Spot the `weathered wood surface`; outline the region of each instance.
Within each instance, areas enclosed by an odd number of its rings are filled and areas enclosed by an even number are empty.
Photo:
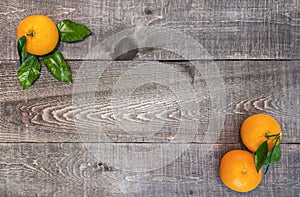
[[[33,87],[25,91],[21,90],[16,80],[17,61],[6,61],[1,63],[1,122],[0,127],[1,135],[1,191],[4,196],[27,196],[38,194],[42,196],[125,196],[186,196],[237,195],[222,185],[218,177],[218,163],[221,157],[226,151],[236,148],[243,148],[239,136],[239,128],[243,120],[251,114],[262,112],[269,113],[276,117],[281,124],[284,132],[283,145],[283,158],[271,171],[258,188],[249,194],[254,196],[268,191],[270,195],[280,196],[284,194],[296,195],[299,191],[299,114],[299,61],[218,61],[220,72],[223,76],[226,93],[226,105],[218,110],[226,114],[226,121],[211,156],[201,157],[201,151],[196,149],[201,145],[212,146],[212,142],[203,140],[203,130],[207,129],[208,120],[203,122],[192,146],[177,160],[161,169],[145,173],[125,173],[110,166],[106,166],[83,146],[81,137],[87,134],[76,128],[74,122],[75,113],[89,113],[87,106],[85,110],[76,110],[76,106],[72,106],[72,85],[60,83],[53,79],[48,72],[44,69],[41,77]],[[118,78],[130,68],[131,62],[112,62],[101,79],[96,93],[100,108],[109,105],[112,88]],[[107,134],[112,137],[112,141],[120,143],[130,147],[143,146],[147,147],[147,143],[167,143],[172,132],[160,132],[156,135],[142,138],[129,136],[118,130],[112,130]],[[162,100],[174,107],[174,98],[161,87],[157,86],[151,86],[136,93],[134,97],[140,101],[136,108],[145,105],[150,100],[157,102]],[[175,68],[182,74],[194,80],[194,84],[203,89],[207,88],[199,73],[192,76],[190,72],[193,62],[164,62]],[[70,61],[75,78],[82,61]],[[103,111],[105,119],[114,122],[111,111]],[[161,121],[169,121],[168,111],[164,112],[158,111],[157,114],[167,114],[161,117]],[[209,103],[204,103],[203,109],[209,110]],[[152,93],[160,92],[159,97],[153,97]],[[204,90],[202,96],[209,100]],[[81,116],[82,121],[89,116]],[[170,124],[166,129],[175,125]],[[100,140],[89,143],[96,143]]]
[[[282,160],[273,166],[258,188],[246,195],[249,196],[298,196],[300,192],[299,177],[300,107],[300,72],[299,59],[300,39],[299,0],[275,1],[267,0],[233,1],[185,0],[115,1],[117,0],[61,1],[56,0],[44,1],[27,0],[21,1],[12,0],[0,2],[0,38],[1,42],[0,69],[0,196],[159,196],[243,196],[226,188],[219,179],[218,165],[223,154],[232,149],[244,149],[239,137],[239,128],[244,119],[253,113],[267,113],[273,115],[280,123],[283,129]],[[132,66],[144,63],[146,59],[154,64],[166,64],[173,68],[193,85],[199,96],[201,114],[198,131],[192,144],[180,157],[167,165],[162,164],[161,168],[146,172],[125,172],[107,163],[107,158],[96,157],[87,147],[108,143],[96,138],[86,138],[89,134],[89,130],[79,130],[75,121],[91,121],[113,125],[122,120],[132,122],[153,120],[145,115],[151,103],[164,104],[152,111],[157,122],[166,122],[160,131],[150,136],[128,135],[118,128],[106,130],[107,136],[126,150],[147,150],[149,145],[160,147],[173,139],[181,117],[178,99],[168,88],[156,84],[151,84],[137,89],[128,105],[116,105],[116,109],[133,109],[134,115],[118,114],[111,110],[110,101],[116,83]],[[96,105],[88,104],[74,106],[72,102],[74,85],[57,82],[43,67],[41,76],[33,87],[23,92],[17,81],[18,58],[15,37],[17,25],[26,15],[41,13],[49,16],[57,22],[67,18],[87,25],[94,33],[82,42],[71,44],[61,44],[59,47],[71,66],[75,83],[80,67],[90,63],[102,67],[109,65],[101,77],[95,91]],[[204,47],[216,61],[221,77],[224,83],[225,95],[213,94],[224,98],[224,105],[218,107],[216,111],[225,115],[224,125],[217,133],[217,140],[203,138],[211,120],[209,114],[212,104],[207,82],[194,66],[201,58],[194,58],[189,63],[178,54],[160,49],[140,49],[124,56],[126,59],[135,61],[109,62],[98,59],[92,61],[86,56],[99,43],[111,35],[140,25],[166,27],[180,31],[192,37]],[[151,66],[147,75],[135,76],[143,78],[148,76],[157,77],[168,76],[162,72],[153,74]],[[83,94],[90,94],[92,84],[87,84],[87,89]],[[212,148],[210,154],[204,155],[203,148]],[[124,85],[119,91],[128,91],[131,87]],[[183,78],[179,78],[176,82],[180,84]],[[187,137],[195,134],[186,132]],[[206,80],[212,80],[215,76],[211,76]],[[160,62],[152,60],[171,60]],[[217,86],[213,91],[219,91]],[[96,80],[91,77],[88,81]],[[131,43],[124,43],[124,47]]]
[[[1,160],[0,195],[5,196],[122,196],[233,196],[240,195],[225,187],[221,182],[218,176],[218,167],[220,159],[227,151],[235,149],[240,149],[241,145],[215,145],[212,153],[204,157],[199,149],[197,144],[193,144],[180,158],[169,165],[153,171],[144,173],[122,172],[99,161],[93,155],[88,152],[82,144],[74,143],[52,143],[46,144],[35,143],[5,144],[1,143]],[[299,148],[299,144],[282,144],[283,153],[283,157],[281,161],[273,166],[257,188],[245,196],[258,196],[266,194],[270,196],[299,196]],[[134,144],[126,144],[129,146],[138,146]]]
[[[0,132],[0,138],[2,142],[80,142],[79,136],[84,136],[85,132],[76,130],[74,121],[84,121],[88,119],[93,119],[94,114],[98,114],[94,123],[103,123],[114,126],[119,121],[126,120],[126,113],[114,116],[111,105],[112,91],[118,79],[132,67],[132,62],[112,62],[103,74],[96,89],[96,112],[92,103],[82,103],[86,106],[73,106],[72,101],[72,92],[73,86],[56,81],[45,68],[42,75],[33,87],[25,91],[21,90],[16,78],[18,62],[2,62],[0,69],[2,76],[0,98],[1,104],[0,113],[1,117]],[[300,143],[300,137],[299,129],[300,123],[300,111],[299,106],[300,100],[299,89],[300,70],[299,61],[218,61],[219,69],[224,81],[225,93],[224,98],[226,102],[225,106],[219,106],[218,111],[226,116],[226,121],[218,142],[223,143],[239,143],[238,131],[242,121],[251,114],[264,112],[271,114],[281,123],[284,134],[284,143]],[[175,129],[180,121],[180,108],[173,93],[162,86],[152,86],[136,91],[134,100],[130,101],[126,108],[139,108],[133,113],[134,117],[142,116],[151,101],[157,105],[163,101],[167,107],[153,111],[154,116],[149,121],[156,119],[163,123],[169,121],[169,125],[165,127],[155,135],[148,138],[137,138],[129,136],[117,129],[107,131],[117,142],[153,142],[168,142],[167,137],[173,133],[168,131],[168,127]],[[193,69],[193,62],[167,63],[180,73],[187,76],[194,84],[198,88],[200,105],[202,123],[199,126],[199,130],[195,140],[200,143],[210,143],[209,141],[203,142],[203,136],[210,121],[207,116],[211,105],[208,87],[199,72],[192,76],[189,71]],[[70,61],[71,66],[76,80],[76,72],[80,66],[85,66],[82,62]],[[134,122],[138,118],[133,118],[128,120]],[[102,61],[92,63],[102,65]],[[147,75],[151,75],[151,66]],[[123,87],[125,92],[129,87]],[[120,103],[117,108],[122,107]],[[87,114],[82,116],[79,114]]]
[[[257,58],[264,59],[299,59],[300,25],[299,11],[300,5],[297,0],[276,1],[270,0],[264,0],[260,1],[254,0],[246,1],[234,0],[229,2],[224,0],[220,1],[202,0],[161,0],[139,1],[127,0],[121,1],[111,0],[99,1],[95,0],[83,1],[70,0],[66,1],[51,0],[49,1],[37,1],[33,0],[25,1],[7,0],[0,3],[0,12],[1,42],[2,46],[0,59],[17,60],[17,55],[16,50],[11,50],[16,48],[16,41],[15,34],[18,23],[26,16],[30,14],[41,13],[48,15],[57,22],[63,19],[68,18],[87,25],[95,33],[83,43],[69,44],[62,44],[60,47],[67,59],[80,59],[85,58],[86,53],[91,50],[97,44],[109,36],[120,31],[141,25],[169,27],[183,32],[192,37],[205,47],[212,56],[217,59],[229,58],[232,59],[253,59]],[[174,57],[159,55],[151,58],[160,59],[173,59]],[[137,55],[144,56],[143,51]]]

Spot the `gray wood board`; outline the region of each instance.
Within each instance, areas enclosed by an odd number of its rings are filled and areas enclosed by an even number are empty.
[[[258,187],[246,196],[298,196],[300,192],[299,177],[300,107],[300,70],[299,61],[300,37],[299,0],[276,1],[270,0],[229,1],[191,0],[145,0],[141,1],[129,0],[80,1],[72,0],[65,1],[5,0],[0,3],[0,40],[1,44],[0,67],[0,196],[71,196],[244,196],[227,188],[219,178],[219,163],[222,156],[228,151],[235,149],[245,149],[240,140],[239,129],[245,118],[256,113],[267,113],[275,117],[282,126],[283,135],[281,160],[273,165]],[[70,64],[75,84],[61,83],[54,79],[43,65],[41,76],[31,88],[23,91],[17,81],[18,59],[16,44],[16,29],[18,24],[24,17],[39,13],[47,15],[57,22],[66,19],[85,24],[94,32],[82,42],[70,44],[60,43],[58,47]],[[185,58],[183,54],[189,54],[194,48],[183,48],[182,44],[174,42],[172,37],[164,39],[180,49],[180,53],[159,48],[140,48],[117,58],[134,61],[102,61],[114,57],[120,51],[141,42],[136,40],[125,39],[106,48],[108,56],[99,58],[97,45],[116,33],[140,26],[170,28],[194,39],[216,60],[217,69],[209,69],[197,70],[197,65],[204,56],[190,57]],[[200,112],[197,133],[192,133],[192,128],[185,127],[185,137],[194,137],[193,142],[171,143],[180,128],[180,123],[187,114],[193,116],[194,110],[182,112],[180,98],[170,87],[182,87],[185,82],[192,85],[194,92],[183,91],[179,94],[192,95],[197,92],[197,98],[191,100],[199,103]],[[142,79],[174,79],[164,66],[172,68],[180,77],[163,85],[159,83],[145,84],[134,90],[130,98],[124,98],[125,103],[112,103],[115,92],[124,94],[133,90],[129,82]],[[108,154],[116,152],[126,159],[135,158],[134,150],[142,159],[129,161],[143,164],[148,162],[155,167],[158,163],[161,167],[145,172],[128,172],[120,170],[116,164],[125,166],[124,159],[117,163],[115,157],[109,159]],[[132,131],[119,125],[120,122],[138,123],[142,125],[154,120],[163,126],[149,135],[130,134]],[[140,153],[155,148],[164,152],[156,156],[169,159],[171,163],[151,161]],[[137,72],[132,78],[124,77],[133,68],[145,63],[152,64],[142,72]],[[220,128],[210,125],[223,123],[211,114],[212,109],[226,117],[224,123]],[[179,158],[173,159],[163,147],[175,148],[172,154],[178,154]],[[106,126],[98,130],[91,129],[89,123]],[[86,88],[79,90],[76,82],[82,80]],[[109,140],[99,137],[98,131],[104,131]],[[220,97],[224,105],[213,105]],[[80,129],[77,123],[86,123],[86,127]],[[188,148],[182,154],[179,150],[183,146]],[[99,76],[94,74],[106,68]],[[74,105],[76,98],[82,103]],[[90,103],[91,96],[95,99],[95,103]],[[154,70],[156,64],[163,68]],[[205,77],[214,70],[216,74]],[[150,34],[144,33],[143,37],[148,38]],[[208,154],[203,150],[212,150]]]
[[[32,87],[23,91],[18,83],[17,76],[18,61],[3,61],[0,65],[0,73],[1,77],[0,84],[1,89],[0,96],[0,136],[1,142],[80,142],[80,138],[88,135],[91,131],[77,128],[75,123],[82,122],[88,120],[98,124],[104,124],[111,127],[104,132],[118,142],[168,142],[169,138],[175,135],[181,119],[180,111],[181,107],[176,94],[167,88],[181,85],[186,78],[192,85],[198,97],[194,100],[200,103],[199,127],[195,137],[195,143],[211,143],[215,141],[204,141],[208,126],[216,121],[210,114],[212,104],[211,91],[222,92],[219,87],[208,89],[207,82],[215,77],[213,76],[204,80],[204,73],[198,73],[194,66],[195,62],[162,62],[159,66],[169,66],[183,76],[166,85],[152,84],[144,85],[134,91],[127,104],[118,103],[114,105],[116,109],[124,109],[125,111],[113,111],[111,99],[113,98],[112,92],[127,92],[131,89],[126,83],[133,78],[123,78],[124,85],[117,88],[116,84],[120,78],[133,68],[138,67],[141,62],[137,61],[106,62],[98,61],[68,61],[72,68],[74,83],[79,80],[78,71],[87,65],[96,66],[92,72],[96,72],[96,67],[107,67],[101,76],[86,79],[85,90],[80,93],[71,95],[75,85],[58,82],[43,66],[41,76]],[[275,117],[281,124],[284,136],[283,143],[299,143],[300,111],[299,107],[300,99],[300,72],[299,61],[216,61],[224,83],[225,95],[217,95],[224,99],[224,106],[217,106],[216,112],[224,114],[225,118],[224,126],[210,135],[219,135],[217,143],[239,143],[239,129],[244,119],[252,114],[259,113],[267,113]],[[124,121],[144,123],[155,120],[165,125],[155,133],[146,137],[132,137],[138,135],[129,135],[118,127],[118,123]],[[157,78],[167,73],[154,71],[151,65],[146,70],[146,75],[141,74],[140,78],[150,77]],[[72,98],[84,98],[85,95],[95,97],[95,104],[89,103],[83,99],[81,105],[73,105]],[[154,105],[154,110],[149,112],[155,115],[148,118],[145,114]],[[94,94],[92,80],[97,81]],[[133,116],[129,117],[125,112],[131,110]],[[195,133],[186,131],[186,135],[194,135]]]
[[[192,37],[208,50],[212,57],[216,59],[299,59],[300,22],[299,17],[299,2],[295,0],[277,1],[269,0],[257,1],[253,0],[249,1],[233,0],[235,1],[181,0],[136,1],[128,0],[122,1],[112,0],[98,1],[94,0],[84,1],[77,1],[73,0],[63,1],[52,0],[48,1],[19,1],[14,0],[10,1],[1,1],[0,6],[1,49],[0,60],[14,60],[18,59],[16,47],[16,29],[20,21],[28,15],[40,13],[50,16],[56,23],[66,18],[86,25],[93,31],[93,35],[88,38],[83,42],[72,44],[60,44],[59,48],[67,59],[86,59],[86,55],[89,51],[93,51],[93,47],[108,37],[118,32],[139,26],[154,26],[171,28],[182,32]],[[155,59],[181,59],[175,55],[165,55],[160,49],[157,54],[146,58]],[[146,51],[140,50],[136,57],[144,58]]]
[[[219,163],[221,158],[227,151],[235,149],[241,149],[240,145],[236,144],[226,145],[215,145],[211,153],[203,157],[200,145],[195,144],[190,146],[188,150],[172,163],[155,170],[144,172],[125,172],[108,165],[101,160],[96,158],[79,143],[1,143],[0,162],[0,196],[20,196],[93,196],[181,196],[244,196],[225,187],[221,182],[219,176]],[[299,148],[299,144],[284,144],[282,147],[282,159],[271,167],[267,175],[263,177],[261,184],[254,190],[247,194],[247,196],[296,196],[300,193],[299,176]],[[126,146],[139,146],[139,144],[133,144],[127,143]]]

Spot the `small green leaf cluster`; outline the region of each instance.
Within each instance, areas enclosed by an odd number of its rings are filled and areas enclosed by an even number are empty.
[[[23,89],[30,87],[36,81],[40,75],[41,66],[40,64],[39,57],[35,55],[31,54],[26,54],[26,36],[34,36],[32,35],[24,35],[18,39],[17,48],[18,46],[18,51],[20,59],[20,65],[18,73],[18,78],[21,85]],[[72,83],[72,74],[69,66],[65,60],[61,52],[57,51],[56,49],[51,52],[41,57],[43,61],[47,68],[54,77],[60,81],[65,82]],[[71,42],[75,42],[83,40],[84,38],[92,33],[87,27],[81,24],[68,20],[63,20],[57,24],[57,26],[61,41],[70,43]]]
[[[262,166],[266,166],[266,168],[264,174],[266,174],[269,168],[269,165],[272,163],[279,161],[281,157],[280,141],[280,137],[281,133],[277,133],[279,134],[271,135],[266,134],[265,137],[268,139],[261,144],[260,145],[255,153],[255,165],[257,172],[259,171]],[[268,140],[276,141],[275,142],[275,144],[271,150],[269,154],[268,152]]]

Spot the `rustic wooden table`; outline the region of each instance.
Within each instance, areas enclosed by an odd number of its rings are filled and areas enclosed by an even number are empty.
[[[225,1],[193,0],[146,0],[140,1],[122,0],[84,1],[68,0],[64,1],[52,0],[45,1],[27,0],[5,0],[0,3],[1,50],[0,61],[0,196],[185,196],[299,196],[300,190],[300,53],[300,0]],[[75,85],[62,83],[55,80],[43,65],[41,76],[32,87],[23,91],[17,81],[17,73],[19,62],[16,47],[16,27],[24,17],[38,13],[49,15],[55,22],[68,19],[87,25],[94,33],[82,42],[71,44],[62,43],[58,47],[68,61],[73,73],[74,84],[82,79],[77,75],[83,66],[94,65],[105,70],[101,76],[91,76],[85,80],[86,92],[77,92]],[[246,194],[236,193],[225,187],[220,181],[218,169],[220,159],[227,151],[235,149],[244,149],[239,136],[239,128],[243,120],[250,115],[256,113],[267,113],[273,116],[280,122],[283,132],[282,151],[282,159],[272,167],[256,189]],[[200,57],[187,59],[171,51],[150,47],[134,50],[118,58],[124,61],[105,61],[101,57],[91,58],[88,54],[98,49],[93,48],[107,38],[120,32],[138,26],[171,28],[193,38],[207,50],[217,66],[216,75],[206,75],[197,71],[196,65],[205,61]],[[155,65],[171,68],[184,77],[169,82],[172,87],[176,84],[190,82],[197,93],[198,97],[193,99],[198,102],[201,112],[197,133],[185,131],[184,135],[194,138],[193,142],[184,141],[183,145],[189,145],[184,153],[175,144],[174,153],[179,158],[172,158],[172,150],[149,156],[147,150],[158,148],[163,150],[164,145],[171,147],[184,114],[193,116],[193,111],[180,111],[181,104],[178,97],[167,84],[151,83],[142,85],[134,90],[127,104],[111,103],[117,85],[119,93],[131,90],[129,76],[133,77],[157,80],[168,76],[166,70],[157,70],[153,73]],[[91,137],[89,124],[94,121],[108,127],[102,127],[110,141]],[[133,126],[150,122],[153,118],[162,127],[155,131],[151,131],[151,135],[142,136],[137,126],[134,130]],[[124,76],[132,67],[147,62],[149,72],[135,72],[136,76],[130,75]],[[125,121],[134,123],[130,127],[136,134],[117,124]],[[119,49],[124,49],[134,42],[125,39],[122,43],[117,43]],[[143,171],[136,171],[135,166],[144,165],[148,168],[149,164],[155,169]],[[95,103],[85,102],[78,95],[93,96]],[[80,98],[85,105],[74,105],[74,98]],[[123,169],[126,162],[132,165],[132,171]],[[223,84],[208,84],[218,78]],[[215,112],[224,116],[224,121],[215,117]],[[78,123],[86,122],[87,128],[83,130]],[[108,54],[113,54],[115,48],[107,48]],[[222,106],[213,104],[219,98]],[[146,116],[153,105],[152,116]],[[115,85],[121,77],[123,84]],[[194,50],[187,47],[185,53]],[[172,37],[166,41],[173,43]],[[88,87],[95,87],[94,92]]]

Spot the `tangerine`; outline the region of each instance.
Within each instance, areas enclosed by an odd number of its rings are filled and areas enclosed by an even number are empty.
[[[276,139],[276,135],[279,134],[281,135],[281,128],[279,124],[272,116],[265,114],[256,114],[249,117],[243,122],[240,130],[241,138],[243,143],[250,151],[255,152],[260,145],[261,144],[265,141],[267,140],[268,146],[268,151],[271,151],[275,144]],[[269,137],[269,140],[267,136],[272,136],[274,137]],[[280,136],[280,141],[282,138],[282,136]]]
[[[26,51],[31,54],[41,56],[49,53],[54,50],[59,40],[59,34],[58,29],[55,23],[48,17],[44,15],[33,15],[25,18],[19,23],[17,30],[17,35],[18,39],[23,36],[25,35],[26,37]]]
[[[241,150],[233,150],[226,153],[222,158],[220,162],[220,167],[219,171],[221,180],[226,186],[235,191],[240,192],[247,192],[252,190],[258,186],[262,179],[262,169],[257,173],[254,162],[254,155],[247,151]]]

